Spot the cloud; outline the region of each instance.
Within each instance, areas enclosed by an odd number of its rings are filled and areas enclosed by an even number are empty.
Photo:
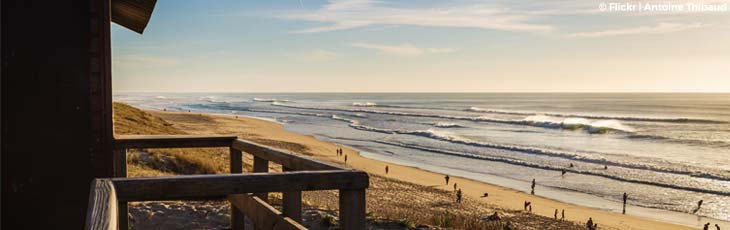
[[[575,38],[593,38],[611,36],[631,35],[650,34],[660,34],[677,32],[697,28],[703,27],[705,26],[699,23],[692,24],[670,23],[660,23],[654,26],[645,26],[630,28],[612,30],[608,30],[591,32],[586,32],[570,34],[568,37]]]
[[[470,28],[509,31],[544,32],[553,30],[553,26],[533,23],[533,15],[511,11],[507,9],[483,5],[470,5],[450,7],[413,8],[397,7],[377,1],[367,0],[331,0],[326,4],[315,11],[299,11],[280,13],[274,16],[283,19],[300,20],[325,23],[329,25],[304,29],[293,32],[300,33],[314,33],[358,28],[375,25],[407,25],[412,26]]]
[[[446,53],[455,51],[449,48],[420,48],[408,43],[403,44],[399,45],[388,45],[359,42],[351,44],[354,47],[375,50],[382,53],[400,56],[406,57],[410,57],[419,56],[428,53]]]

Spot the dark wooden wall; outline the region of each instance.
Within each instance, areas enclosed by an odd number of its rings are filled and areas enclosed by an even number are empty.
[[[63,0],[51,1],[17,0],[2,0],[2,38],[1,113],[2,209],[2,229],[82,229],[91,181],[95,177],[110,177],[112,173],[111,143],[112,137],[111,108],[109,23],[108,0]]]

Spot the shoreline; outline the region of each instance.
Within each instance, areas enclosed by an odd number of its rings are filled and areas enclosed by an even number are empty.
[[[458,183],[464,194],[476,200],[510,210],[522,210],[522,201],[530,201],[533,205],[533,213],[552,218],[555,209],[561,210],[565,209],[567,220],[579,222],[584,222],[590,217],[601,226],[620,229],[694,229],[692,227],[650,218],[631,215],[624,215],[603,209],[581,206],[558,200],[529,194],[519,190],[482,181],[467,177],[451,175],[452,181],[448,186],[444,184],[443,174],[421,167],[389,162],[381,159],[373,159],[362,155],[369,155],[364,151],[359,151],[354,148],[318,138],[314,136],[294,132],[287,129],[284,124],[260,118],[238,114],[222,114],[197,112],[207,116],[215,116],[224,117],[233,122],[237,121],[254,120],[258,123],[267,123],[266,129],[274,128],[279,130],[263,130],[259,128],[254,133],[261,136],[268,137],[279,135],[283,132],[287,137],[295,136],[326,145],[333,146],[330,148],[313,150],[327,152],[327,154],[314,154],[315,158],[344,164],[343,159],[335,154],[335,146],[342,147],[348,158],[347,166],[382,176],[449,191],[453,191],[452,182]],[[183,112],[169,112],[154,110],[147,110],[157,114],[190,114]],[[489,198],[485,199],[479,197],[485,192],[489,192]],[[384,169],[387,164],[391,172],[385,176]],[[232,118],[238,115],[238,119]]]

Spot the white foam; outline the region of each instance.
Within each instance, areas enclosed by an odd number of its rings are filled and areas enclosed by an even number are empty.
[[[362,103],[358,102],[354,102],[353,101],[352,106],[357,107],[373,107],[377,106],[377,103],[371,102],[366,102]]]

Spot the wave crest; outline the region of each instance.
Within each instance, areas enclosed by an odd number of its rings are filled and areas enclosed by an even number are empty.
[[[272,98],[253,98],[252,100],[256,102],[290,102],[289,100],[285,100]]]
[[[374,107],[378,106],[378,104],[373,102],[366,102],[362,103],[358,102],[354,102],[353,101],[352,106],[357,107]]]
[[[585,114],[554,113],[540,113],[536,112],[514,111],[504,110],[488,109],[477,107],[470,107],[465,111],[484,113],[511,115],[536,116],[542,115],[543,116],[563,117],[584,118],[590,119],[613,120],[633,121],[648,122],[660,122],[683,123],[726,123],[728,122],[715,120],[696,118],[686,118],[682,117],[676,118],[647,117],[618,116],[589,115]]]

